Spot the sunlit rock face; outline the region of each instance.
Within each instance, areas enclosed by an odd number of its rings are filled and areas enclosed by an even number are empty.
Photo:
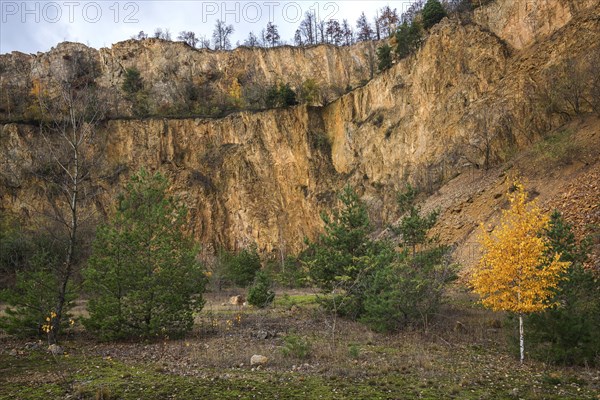
[[[354,186],[368,205],[375,227],[382,228],[396,218],[395,193],[407,180],[424,188],[433,188],[461,172],[467,166],[484,165],[486,155],[481,150],[482,132],[495,128],[488,155],[493,161],[505,160],[509,152],[530,144],[537,129],[547,130],[559,124],[530,103],[529,91],[540,81],[546,69],[571,57],[583,57],[600,39],[598,1],[539,0],[536,11],[524,10],[521,1],[499,0],[477,10],[472,22],[446,19],[433,28],[420,50],[360,87],[356,86],[370,75],[369,44],[340,48],[321,46],[307,48],[241,49],[230,52],[196,51],[184,45],[154,40],[128,41],[97,51],[78,44],[61,44],[48,53],[31,56],[16,54],[0,56],[3,62],[32,64],[29,79],[43,79],[57,60],[72,51],[89,51],[100,61],[101,73],[97,83],[104,87],[121,87],[124,69],[135,66],[156,94],[168,102],[174,99],[170,89],[189,76],[195,83],[210,79],[218,89],[226,92],[234,76],[242,86],[252,83],[264,85],[279,81],[315,79],[322,88],[351,87],[355,89],[319,106],[306,105],[255,112],[238,112],[221,119],[185,118],[112,119],[99,126],[96,148],[104,159],[95,175],[104,190],[93,206],[99,216],[110,214],[116,195],[132,173],[141,168],[165,173],[172,181],[171,189],[190,210],[189,229],[208,250],[220,246],[239,248],[255,242],[264,252],[279,251],[292,254],[303,248],[304,237],[314,238],[323,227],[319,214],[336,203],[335,193],[346,184]],[[0,207],[28,217],[45,201],[37,182],[26,172],[34,162],[31,150],[38,139],[36,126],[12,123],[4,125],[0,134]],[[10,68],[1,73],[3,82],[18,79]],[[518,16],[529,11],[529,23]]]

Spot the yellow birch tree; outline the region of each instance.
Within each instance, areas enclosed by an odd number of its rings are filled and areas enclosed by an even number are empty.
[[[508,194],[510,205],[509,209],[503,211],[500,225],[490,234],[484,230],[480,240],[483,250],[483,254],[471,276],[471,284],[474,292],[481,296],[481,304],[495,311],[507,311],[515,313],[519,316],[520,362],[524,362],[524,338],[523,315],[541,311],[554,305],[552,301],[562,273],[571,263],[559,261],[560,254],[548,255],[547,238],[542,236],[542,232],[549,222],[549,216],[542,212],[535,201],[527,203],[527,194],[522,184],[517,182],[513,185],[514,191]]]

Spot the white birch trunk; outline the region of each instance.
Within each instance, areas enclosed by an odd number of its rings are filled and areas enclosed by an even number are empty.
[[[524,333],[523,320],[523,316],[520,312],[519,317],[519,327],[520,347],[520,361],[522,365],[524,361]]]

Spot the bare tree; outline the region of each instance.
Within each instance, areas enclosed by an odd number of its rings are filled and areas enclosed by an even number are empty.
[[[545,106],[548,113],[561,115],[568,119],[583,112],[583,108],[586,103],[585,94],[589,83],[586,77],[586,72],[583,64],[577,60],[570,58],[559,64],[553,66],[546,70],[541,83],[538,87],[538,100]]]
[[[476,152],[478,159],[473,159],[466,155],[464,157],[467,161],[478,168],[483,167],[484,170],[489,170],[492,160],[492,152],[494,143],[508,139],[512,134],[513,123],[511,114],[507,112],[505,106],[501,106],[493,112],[484,110],[479,116],[474,117],[473,121],[475,126],[475,130],[467,145]],[[479,160],[483,157],[483,166]]]
[[[352,27],[347,20],[348,19],[344,19],[341,26],[344,43],[347,46],[351,46],[354,42],[354,33]]]
[[[65,250],[64,261],[57,264],[55,273],[57,279],[56,300],[49,335],[49,343],[56,343],[60,334],[61,322],[64,317],[67,303],[69,286],[80,265],[78,258],[83,244],[82,229],[91,219],[91,214],[85,214],[86,204],[94,200],[99,191],[99,187],[93,177],[98,175],[100,150],[96,133],[98,124],[104,117],[106,101],[101,100],[102,94],[94,80],[100,74],[99,63],[85,51],[77,51],[62,58],[60,69],[56,70],[47,87],[39,93],[38,98],[43,120],[40,126],[40,132],[43,142],[39,147],[33,171],[35,176],[44,184],[48,203],[43,212],[51,224],[53,236],[60,240],[64,238]]]
[[[391,9],[389,5],[387,5],[381,9],[381,14],[378,21],[381,31],[381,35],[385,37],[391,37],[394,33],[398,24],[400,19],[396,9]]]
[[[405,22],[409,24],[412,23],[415,18],[419,12],[423,9],[425,2],[425,0],[415,0],[407,10],[407,11],[402,14],[401,21],[403,23]]]
[[[205,36],[203,35],[199,37],[199,40],[198,47],[202,49],[210,49],[210,40]]]
[[[332,19],[327,22],[326,31],[327,41],[337,46],[341,44],[343,39],[343,32],[340,24],[336,19]]]
[[[366,17],[364,11],[357,21],[357,41],[365,41],[372,40],[373,36],[373,30]]]
[[[588,102],[596,114],[600,115],[600,44],[590,51],[587,62],[587,69],[588,75],[591,79],[589,87],[589,93]]]
[[[317,20],[316,15],[314,11],[307,11],[304,18],[300,24],[299,31],[300,29],[301,34],[304,39],[305,43],[309,45],[317,43]]]
[[[266,37],[266,29],[263,28],[260,33],[259,42],[260,42],[260,46],[264,47],[268,47],[268,41]]]
[[[271,46],[269,47],[274,47],[279,43],[280,39],[280,34],[279,36],[277,25],[273,24],[272,22],[268,22],[266,29],[265,37],[265,41]]]
[[[177,38],[180,41],[182,41],[189,45],[190,47],[194,48],[198,45],[199,40],[194,32],[190,31],[184,31],[180,32]]]
[[[148,34],[147,34],[142,30],[136,35],[132,36],[132,39],[139,40],[144,40],[148,38]]]
[[[214,46],[215,50],[226,50],[231,48],[230,36],[234,31],[233,25],[227,25],[223,20],[217,20],[212,34]]]
[[[381,38],[381,22],[379,14],[379,11],[376,11],[376,15],[373,19],[374,33],[374,39],[376,40],[380,40]]]
[[[250,32],[247,39],[245,40],[244,41],[244,46],[254,47],[258,47],[260,45],[259,40],[259,38],[252,32]]]
[[[320,37],[321,38],[317,41],[320,43],[327,43],[326,32],[326,24],[324,20],[321,20],[317,22],[317,32]]]
[[[159,27],[155,29],[154,36],[155,38],[164,40],[171,41],[171,35],[169,29],[165,29],[163,32],[163,29]]]
[[[302,35],[302,31],[299,29],[298,28],[295,32],[294,39],[294,44],[297,46],[304,46],[304,41]]]
[[[366,54],[369,67],[369,75],[370,79],[373,79],[375,72],[377,64],[376,55],[376,53],[373,42],[369,42],[367,49],[367,54]]]

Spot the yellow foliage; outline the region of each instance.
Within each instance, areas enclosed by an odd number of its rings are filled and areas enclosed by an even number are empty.
[[[241,97],[241,86],[237,78],[234,78],[231,84],[229,93],[232,98],[236,99],[240,99]]]
[[[527,195],[523,186],[518,182],[514,184],[515,192],[509,193],[510,209],[503,211],[500,225],[489,235],[485,230],[481,238],[481,243],[484,253],[471,277],[471,284],[475,293],[479,294],[483,305],[496,311],[502,310],[518,313],[530,313],[540,311],[552,306],[553,289],[558,285],[562,272],[566,270],[570,263],[559,261],[560,253],[550,256],[547,252],[546,239],[540,234],[549,222],[549,217],[537,206],[536,202],[527,203]]]
[[[38,79],[33,79],[32,82],[32,86],[30,94],[35,97],[37,98],[38,97],[42,94],[42,85],[40,80]]]

